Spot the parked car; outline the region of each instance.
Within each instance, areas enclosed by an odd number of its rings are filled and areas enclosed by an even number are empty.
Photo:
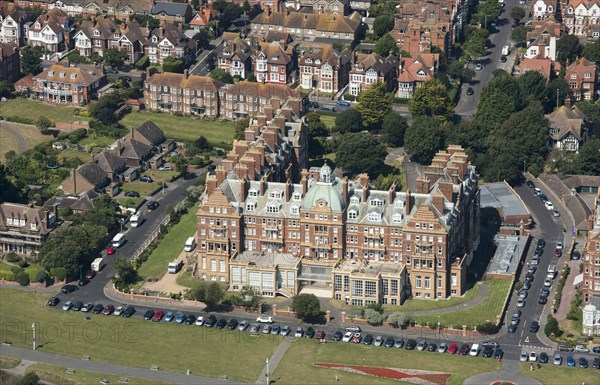
[[[237,327],[239,331],[245,331],[249,326],[249,322],[245,320],[242,320],[238,325],[238,327]]]
[[[320,110],[327,111],[335,112],[336,110],[334,106],[323,105]]]
[[[263,326],[262,333],[265,334],[270,334],[271,330],[271,326],[270,324],[266,324]]]
[[[157,310],[154,314],[152,318],[152,322],[160,322],[163,318],[165,315],[164,311],[162,310]]]
[[[50,306],[56,306],[60,301],[61,300],[57,297],[52,297],[48,300],[47,305]]]
[[[363,340],[363,344],[367,345],[371,345],[373,341],[373,336],[370,334],[366,334]]]
[[[466,93],[467,96],[471,96],[474,95],[474,91],[472,87],[468,87]]]
[[[78,282],[78,286],[83,286],[87,285],[88,282],[89,284],[89,279],[85,277],[82,277]]]
[[[548,363],[549,358],[547,353],[545,352],[541,352],[539,356],[539,362],[542,363]]]
[[[545,245],[545,240],[542,238],[541,238],[537,240],[537,245],[541,245],[543,248]],[[541,190],[538,189],[540,192],[541,194]]]
[[[554,257],[560,258],[562,255],[562,250],[557,248],[554,253]]]
[[[290,331],[291,333],[291,329],[288,325],[284,325],[281,330],[280,335],[285,336],[289,335]]]
[[[584,357],[580,357],[579,360],[579,367],[582,368],[588,368],[588,362],[586,358]]]
[[[154,210],[159,207],[159,203],[155,201],[148,201],[146,205],[147,209],[150,210]]]
[[[556,245],[556,249],[558,249],[562,250],[563,248],[563,243],[561,242],[557,242]]]
[[[408,350],[413,350],[415,349],[417,345],[417,341],[416,341],[413,339],[408,339],[405,345],[405,349]]]
[[[336,104],[339,106],[350,107],[351,105],[350,103],[344,100],[338,100]]]
[[[593,361],[592,368],[595,369],[600,369],[600,357],[595,357]]]
[[[88,271],[85,275],[85,278],[90,279],[94,278],[96,274],[96,272],[92,270]]]
[[[399,337],[395,340],[394,344],[394,348],[402,348],[404,346],[404,342],[403,338]]]
[[[343,335],[341,331],[336,331],[333,335],[332,339],[335,341],[340,341],[343,337]]]
[[[114,306],[111,304],[109,304],[103,309],[102,314],[105,315],[111,315],[115,310]]]
[[[533,182],[528,180],[526,183],[527,186],[531,189],[535,188],[535,186]]]
[[[72,301],[69,300],[65,302],[62,307],[63,310],[66,311],[70,310],[73,306],[73,305]]]
[[[534,321],[531,322],[530,325],[529,331],[536,334],[539,329],[539,322],[534,320]]]
[[[529,357],[529,361],[532,362],[537,362],[537,353],[532,351],[531,353],[530,351]]]
[[[557,346],[557,350],[559,351],[566,352],[572,352],[573,350],[573,348],[569,345],[564,344],[560,344]]]
[[[520,362],[527,362],[528,360],[528,356],[527,352],[523,351],[522,351],[520,355],[520,359],[519,357]]]
[[[263,323],[272,323],[274,322],[271,316],[259,316],[256,320],[256,322]]]
[[[507,57],[505,56],[501,56],[500,58],[500,62],[505,63],[507,62]]]
[[[523,299],[518,299],[517,304],[516,306],[522,308],[525,306],[526,301]]]
[[[481,71],[483,69],[483,65],[481,63],[477,63],[475,68],[477,72],[478,71]]]
[[[547,300],[548,296],[541,295],[538,300],[538,304],[546,304],[547,302]]]
[[[553,364],[556,365],[561,365],[562,363],[562,356],[560,354],[556,353],[554,355]]]
[[[575,361],[573,356],[567,356],[567,366],[572,367],[576,366],[575,365]]]
[[[420,339],[418,342],[417,347],[416,345],[417,350],[421,351],[425,350],[428,345],[427,341],[424,339]]]
[[[528,295],[528,290],[526,289],[522,289],[519,293],[518,298],[521,299],[526,299]]]
[[[490,346],[494,348],[498,348],[500,345],[495,341],[486,341],[481,344],[483,347]]]
[[[574,250],[572,254],[571,255],[571,259],[574,260],[579,260],[581,258],[581,254],[578,250]]]
[[[257,336],[259,334],[260,328],[260,324],[259,324],[256,323],[251,325],[250,330],[251,335]]]
[[[591,351],[583,345],[576,345],[574,349],[575,352],[580,353],[588,353]]]
[[[75,311],[80,311],[82,309],[83,305],[84,304],[80,301],[77,301],[73,303],[72,310]]]
[[[352,338],[352,343],[359,344],[361,342],[362,338],[361,333],[357,333],[359,332],[355,333],[354,334]]]
[[[326,339],[325,338],[326,334],[325,334],[324,330],[320,329],[316,332],[315,339],[320,340]]]
[[[159,167],[159,171],[171,171],[174,169],[169,165],[166,165]]]
[[[360,332],[362,331],[360,327],[356,325],[352,325],[345,327],[346,332],[347,331],[356,332]]]
[[[594,346],[592,349],[593,352],[596,353],[600,353],[600,346]]]
[[[427,350],[427,351],[431,352],[435,352],[437,349],[437,344],[433,343],[432,343],[428,345]]]
[[[130,197],[139,198],[140,196],[139,192],[135,191],[128,191],[123,194],[127,197]]]
[[[348,332],[345,333],[342,339],[343,342],[350,342],[352,338],[353,334],[353,333],[348,331]]]
[[[473,344],[470,350],[469,355],[472,356],[478,356],[480,352],[480,349],[479,344]]]
[[[494,358],[497,359],[502,359],[503,357],[503,350],[501,348],[497,348],[494,354]]]
[[[144,313],[143,318],[145,320],[150,320],[154,317],[155,313],[153,310],[148,310]]]
[[[116,316],[121,316],[125,308],[124,306],[119,306],[114,310],[113,314]]]
[[[545,204],[546,209],[552,211],[554,208],[553,203],[551,201],[547,201],[543,204]]]
[[[196,326],[203,326],[205,322],[205,320],[203,316],[198,316],[195,323]]]
[[[448,344],[444,342],[443,342],[438,346],[437,351],[440,353],[444,353],[446,352],[448,348]]]
[[[65,294],[68,294],[73,292],[79,289],[78,288],[78,287],[74,285],[69,284],[67,285],[66,285],[61,288],[61,292]]]
[[[226,327],[227,325],[227,320],[224,318],[220,318],[222,319],[219,319],[215,326],[218,329],[222,329]],[[271,328],[269,326],[269,333]]]
[[[295,332],[294,337],[299,338],[303,337],[304,333],[304,331],[302,327],[297,327]]]
[[[449,354],[456,354],[458,350],[458,345],[455,343],[451,343],[448,348],[447,351]]]
[[[508,333],[515,333],[517,330],[517,325],[512,324],[508,326]]]
[[[188,314],[184,322],[187,325],[191,325],[195,323],[196,317],[194,315]]]
[[[236,329],[237,325],[238,327],[238,322],[236,319],[232,318],[227,322],[227,329],[232,330]],[[280,331],[281,330],[277,331],[280,332]],[[279,326],[278,328],[280,329]]]
[[[488,358],[492,356],[494,351],[494,349],[493,347],[488,345],[484,347],[482,353],[482,357],[486,357]]]
[[[136,311],[134,307],[134,306],[130,306],[132,305],[126,307],[122,314],[122,316],[126,318],[130,318],[135,312]]]
[[[395,343],[396,343],[395,339],[391,336],[387,336],[384,343],[384,347],[390,348],[394,347]]]
[[[465,355],[469,354],[470,348],[470,347],[467,343],[463,343],[461,346],[461,348],[459,350],[459,354],[464,356]]]
[[[555,217],[560,217],[560,213],[559,210],[555,209],[552,210],[552,215]]]
[[[310,326],[306,329],[305,336],[307,338],[314,338],[315,334],[315,330],[311,327]]]
[[[164,321],[167,322],[172,322],[175,317],[174,313],[172,311],[168,311],[164,318]]]
[[[147,175],[144,175],[139,178],[139,179],[141,182],[150,183],[154,182],[153,181],[152,177]]]
[[[319,103],[317,102],[311,102],[310,104],[312,108],[318,109],[319,107]]]
[[[116,250],[113,246],[107,248],[106,253],[107,255],[111,255],[115,254]]]
[[[550,287],[552,284],[552,279],[550,277],[546,277],[544,281],[544,286],[546,287]]]

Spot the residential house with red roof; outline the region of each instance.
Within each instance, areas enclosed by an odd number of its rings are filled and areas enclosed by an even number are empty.
[[[439,63],[439,54],[425,53],[420,53],[414,58],[405,58],[401,57],[399,63],[398,88],[396,93],[396,97],[403,98],[412,98],[416,90],[425,82],[433,79],[436,75]]]
[[[600,20],[600,0],[566,0],[563,9],[562,19],[567,29],[568,33],[576,36],[596,39],[596,38],[600,37],[599,18]]]
[[[27,28],[27,44],[31,46],[40,46],[51,52],[61,52],[71,47],[71,34],[74,30],[74,26],[67,14],[59,9],[54,9],[39,16],[36,21]]]
[[[105,50],[112,47],[116,46],[120,37],[120,30],[118,25],[110,18],[96,18],[92,21],[84,20],[82,23],[74,37],[75,47],[78,51],[80,55],[88,57],[95,53],[101,56],[103,56]]]
[[[253,55],[254,75],[257,81],[265,83],[286,84],[296,82],[296,52],[294,46],[281,42],[259,42]]]
[[[560,5],[559,0],[536,0],[532,6],[532,15],[534,20],[545,20],[552,17],[556,17],[560,10]]]
[[[570,92],[576,101],[583,100],[589,100],[593,101],[597,99],[598,81],[598,69],[596,63],[590,61],[585,58],[579,58],[567,66],[565,76],[565,80],[569,83]]]
[[[588,135],[590,122],[586,115],[576,106],[570,107],[563,105],[550,114],[544,115],[549,123],[549,133],[552,145],[559,149],[570,151],[578,151],[579,149],[587,139]]]
[[[540,56],[555,61],[557,60],[557,49],[556,47],[558,39],[565,33],[563,25],[553,17],[549,17],[548,19],[540,21],[536,20],[532,21],[532,30],[528,32],[526,36],[527,46],[525,54],[525,58],[535,58]]]
[[[386,84],[388,91],[391,92],[395,91],[397,86],[398,59],[392,55],[384,58],[375,53],[367,54],[359,53],[355,53],[352,61],[349,79],[349,85],[348,90],[350,95],[357,96],[362,92],[366,90],[376,83],[380,82]]]
[[[212,8],[212,4],[207,6],[204,6],[201,10],[196,13],[192,19],[189,24],[193,30],[198,31],[202,28],[206,28],[207,24],[217,16],[217,12]]]
[[[335,50],[331,44],[322,44],[318,45],[314,43],[309,45],[299,47],[299,65],[300,75],[299,84],[302,89],[309,90],[315,89],[319,92],[330,94],[336,94],[347,85],[349,80],[350,64],[352,55],[349,50],[345,50],[341,53]]]
[[[220,46],[217,50],[216,57],[217,67],[225,70],[232,76],[238,76],[243,79],[246,79],[247,75],[252,73],[252,55],[253,49],[250,43],[243,39],[241,37],[239,33],[231,32],[225,32],[222,36],[222,42]]]
[[[412,6],[406,5],[398,9],[399,14],[395,20],[394,28],[391,33],[395,40],[398,48],[414,56],[421,52],[430,52],[434,45],[446,53],[452,45],[454,37],[451,9],[440,3],[428,3],[421,4],[417,3]]]
[[[522,59],[519,65],[519,70],[521,75],[529,71],[536,71],[543,75],[547,80],[551,80],[559,76],[560,71],[562,67],[559,62],[540,56],[533,58],[527,58]]]

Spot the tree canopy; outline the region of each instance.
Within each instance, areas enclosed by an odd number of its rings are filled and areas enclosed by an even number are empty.
[[[349,132],[358,132],[364,129],[362,121],[362,117],[360,112],[355,108],[350,108],[340,112],[336,114],[335,122],[335,126],[338,132],[343,134]]]
[[[185,64],[183,59],[182,58],[178,58],[171,56],[169,56],[163,60],[163,70],[166,72],[183,73],[185,68]]]
[[[385,14],[378,16],[374,19],[373,26],[373,30],[376,35],[380,37],[384,36],[386,34],[393,29],[395,20],[393,15]]]
[[[412,155],[412,159],[422,164],[429,164],[437,151],[442,148],[444,141],[444,133],[441,127],[439,120],[429,116],[418,116],[407,129],[404,140],[405,142],[405,149],[407,153]]]
[[[596,39],[593,43],[589,43],[584,46],[582,50],[582,56],[593,62],[598,63],[600,63],[600,39]]]
[[[217,68],[209,72],[208,76],[215,79],[227,84],[232,84],[234,83],[233,78],[230,74],[229,72],[222,68]]]
[[[353,175],[362,172],[366,172],[373,177],[381,172],[387,152],[385,146],[375,136],[368,132],[360,132],[358,133],[350,133],[343,136],[336,152],[336,164],[346,172]]]
[[[404,143],[404,138],[406,130],[408,126],[406,119],[401,115],[397,112],[391,111],[384,118],[382,124],[382,132],[386,143],[391,146],[398,147],[402,146]]]
[[[386,34],[377,41],[374,50],[374,52],[381,56],[385,58],[390,54],[397,56],[399,52],[398,48],[394,39],[392,35]]]
[[[118,68],[124,65],[124,62],[130,58],[127,51],[116,48],[109,48],[104,51],[103,59],[104,57],[104,63],[109,66],[113,68]]]
[[[600,138],[594,138],[585,142],[579,151],[579,155],[578,159],[579,165],[579,172],[586,175],[600,175]]]
[[[519,21],[524,18],[526,14],[525,10],[521,7],[515,7],[511,10],[510,14],[511,18],[515,21],[515,23],[521,22]]]
[[[536,101],[543,102],[546,94],[546,78],[540,73],[536,71],[528,71],[521,75],[518,79],[518,83],[520,87],[521,96],[523,97],[524,101],[529,102]]]
[[[589,132],[589,135],[596,138],[600,138],[600,105],[597,103],[593,103],[587,100],[576,102],[576,106],[590,119],[591,123],[591,128]]]
[[[412,99],[409,102],[409,110],[413,117],[427,116],[435,118],[442,123],[448,122],[454,114],[454,105],[449,96],[446,86],[436,79],[434,79],[423,83],[415,92]]]
[[[357,105],[356,108],[360,113],[362,118],[363,126],[371,128],[379,127],[384,118],[392,109],[392,94],[388,93],[386,85],[384,83],[378,82],[370,88],[363,92]]]
[[[574,61],[581,53],[581,45],[577,36],[573,35],[563,35],[556,43],[557,58],[560,63],[564,66],[568,60],[569,64]]]
[[[492,128],[497,127],[508,119],[511,114],[519,110],[522,106],[522,99],[520,93],[520,88],[517,80],[511,76],[505,75],[501,75],[495,77],[484,87],[476,113],[475,118],[482,126]]]
[[[291,308],[297,315],[301,319],[305,321],[312,320],[319,316],[321,311],[319,299],[313,294],[302,293],[293,297]]]
[[[26,45],[25,47],[21,48],[20,52],[21,56],[21,61],[22,71],[24,75],[29,74],[36,75],[42,72],[42,68],[41,64],[42,60],[41,58],[45,51],[44,47],[38,46],[32,46]]]

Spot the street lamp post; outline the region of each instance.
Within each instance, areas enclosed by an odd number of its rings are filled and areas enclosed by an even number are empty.
[[[523,163],[524,163],[524,167],[523,172],[525,173],[527,169],[526,166],[526,160],[524,160]]]
[[[556,106],[557,110],[559,106],[559,96],[560,90],[558,87],[556,90]]]
[[[269,358],[267,358],[266,361],[266,370],[267,368],[266,375],[267,379],[266,384],[268,385],[270,384],[270,380],[269,365]]]
[[[120,231],[122,234],[123,230],[123,225],[125,220],[123,219],[125,218],[121,218],[120,221]]]
[[[33,351],[37,350],[36,349],[36,337],[35,322],[33,322],[32,324],[32,328],[33,336],[32,334]]]

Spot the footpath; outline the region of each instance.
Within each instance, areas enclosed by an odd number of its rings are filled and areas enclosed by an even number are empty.
[[[479,374],[468,378],[464,381],[463,385],[475,385],[490,384],[497,381],[500,382],[508,381],[520,385],[542,385],[542,383],[533,378],[519,374],[519,370],[520,362],[516,360],[503,360],[502,367],[500,371]],[[537,370],[544,370],[542,369],[534,369]]]

